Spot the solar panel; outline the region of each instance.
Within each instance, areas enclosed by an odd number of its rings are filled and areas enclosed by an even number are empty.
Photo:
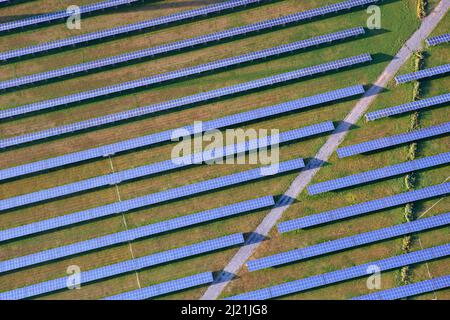
[[[429,68],[415,72],[407,74],[400,75],[395,77],[396,83],[400,84],[416,80],[424,79],[438,75],[441,75],[450,72],[450,64],[445,64],[447,65],[436,66],[438,67]]]
[[[45,52],[51,50],[88,43],[94,40],[98,41],[106,38],[125,34],[153,27],[165,25],[169,23],[185,20],[228,9],[235,8],[253,3],[258,3],[262,0],[236,0],[223,2],[201,8],[174,14],[133,24],[123,26],[72,37],[23,48],[0,53],[0,60],[7,60],[33,54]],[[223,34],[218,34],[215,39],[229,38],[226,33],[236,35],[263,30],[296,22],[305,21],[315,17],[350,9],[360,6],[377,3],[380,0],[350,0],[347,1],[297,13],[270,20],[263,21],[253,24],[233,29],[226,30]]]
[[[251,81],[196,94],[147,106],[137,108],[104,116],[66,125],[59,127],[15,137],[7,139],[0,140],[0,148],[4,148],[68,133],[73,133],[82,130],[131,119],[177,108],[190,106],[194,104],[245,92],[295,80],[368,62],[372,60],[370,54],[364,54],[321,64]],[[95,90],[31,104],[11,109],[0,111],[0,119],[24,114],[58,106],[65,105],[72,102],[84,100],[89,97],[98,97],[98,93],[92,93]],[[101,89],[102,95],[114,93],[109,89],[112,87],[106,87]],[[121,87],[128,86],[127,83],[122,83]],[[141,80],[143,83],[147,84],[147,80]],[[135,87],[134,83],[131,87]]]
[[[50,22],[67,18],[71,16],[73,12],[66,10],[55,12],[42,14],[23,19],[17,20],[12,21],[0,24],[0,32],[4,32],[26,27]],[[79,7],[79,14],[85,14],[116,7],[119,6],[139,1],[137,0],[108,0],[101,2],[92,4]]]
[[[219,150],[209,150],[195,154],[185,156],[135,168],[92,178],[68,184],[1,200],[0,201],[0,210],[6,210],[38,202],[68,195],[104,186],[112,185],[121,182],[137,178],[165,172],[172,170],[182,168],[194,164],[206,163],[229,156],[255,150],[261,149],[276,144],[289,142],[314,135],[332,131],[334,130],[334,124],[330,121],[289,131],[273,136],[269,136],[223,147]]]
[[[0,241],[16,238],[36,233],[50,230],[111,215],[168,201],[195,195],[214,190],[264,178],[266,173],[260,168],[254,169],[199,182],[170,189],[139,197],[117,202],[102,206],[45,220],[13,228],[0,231]],[[278,171],[274,174],[278,174],[295,170],[304,167],[303,159],[300,158],[279,163]]]
[[[351,300],[392,300],[405,298],[439,290],[450,287],[450,275],[446,275],[444,276],[419,282],[385,290],[375,292],[365,295],[354,298]]]
[[[449,152],[423,158],[403,163],[393,165],[348,176],[311,185],[307,187],[309,194],[314,195],[330,191],[333,191],[383,179],[411,172],[445,164],[450,162],[450,152]]]
[[[415,264],[443,257],[450,255],[450,244],[438,246],[396,256],[352,267],[331,272],[293,281],[238,295],[227,298],[226,300],[261,300],[270,299],[319,287],[368,275],[368,268],[373,265],[377,265],[381,271],[386,271],[408,265]]]
[[[119,244],[176,230],[216,220],[235,216],[243,213],[261,209],[274,205],[273,197],[269,196],[245,201],[217,208],[175,218],[139,227],[124,231],[103,236],[84,241],[62,246],[19,257],[7,260],[0,261],[0,273],[11,271],[41,263],[63,258]],[[10,240],[14,238],[5,239],[2,240]]]
[[[446,43],[450,41],[450,33],[446,33],[448,34],[444,34],[433,37],[426,39],[426,42],[428,46],[433,46],[438,45],[444,43]]]
[[[108,297],[102,300],[142,300],[151,298],[178,291],[184,290],[190,288],[196,287],[202,285],[211,283],[214,281],[213,272],[206,272],[204,273],[198,274],[191,276],[162,283],[131,291]]]
[[[368,121],[372,121],[378,119],[400,114],[430,107],[435,106],[446,103],[450,102],[450,93],[441,95],[408,103],[401,105],[383,109],[368,113],[365,116]]]
[[[277,105],[265,107],[220,118],[208,121],[202,123],[202,128],[198,128],[193,125],[152,134],[115,143],[85,150],[60,156],[31,163],[0,170],[0,181],[59,167],[101,157],[115,154],[171,140],[174,133],[186,132],[186,136],[190,134],[204,132],[210,130],[223,128],[278,115],[285,113],[323,104],[358,95],[364,93],[364,87],[360,85],[356,85],[288,102]]]
[[[280,233],[286,232],[318,225],[352,217],[367,213],[400,205],[415,201],[422,200],[438,196],[442,196],[448,194],[450,191],[450,182],[431,186],[416,190],[402,193],[391,196],[340,208],[333,210],[311,215],[304,217],[283,222],[277,225]]]
[[[365,33],[364,28],[358,27],[359,28],[348,29],[334,33],[319,36],[304,40],[234,57],[220,60],[194,67],[187,68],[155,76],[134,81],[139,86],[161,83],[165,81],[172,80],[213,70],[240,64],[250,61],[260,59],[319,45],[357,36]],[[184,40],[151,48],[93,61],[35,74],[0,82],[0,89],[9,89],[42,81],[94,70],[97,69],[147,57],[154,57],[159,54],[173,52],[197,45],[201,38],[204,44],[214,40],[214,34],[191,39]],[[116,90],[126,89],[132,86],[133,81],[125,83],[126,85],[121,84],[110,87],[107,92],[102,88],[93,91],[101,95]],[[87,98],[92,96],[92,91],[88,91]]]
[[[174,249],[145,256],[86,271],[81,273],[81,285],[118,275],[139,270],[164,263],[166,263],[193,256],[227,248],[233,246],[239,245],[244,243],[244,238],[242,233],[230,235]],[[22,299],[44,294],[63,289],[67,289],[69,277],[63,277],[9,291],[0,293],[0,300],[15,300]]]
[[[354,155],[359,154],[375,151],[389,147],[396,146],[402,144],[436,136],[444,134],[450,132],[450,121],[442,124],[421,129],[412,131],[407,133],[386,137],[365,142],[337,149],[338,158],[342,158]]]
[[[425,230],[450,224],[450,213],[447,213],[435,216],[380,229],[356,235],[322,243],[269,256],[258,259],[247,261],[248,271],[255,271],[307,259],[314,257],[371,243]]]

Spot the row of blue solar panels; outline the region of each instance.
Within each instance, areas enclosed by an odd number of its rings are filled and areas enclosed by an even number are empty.
[[[369,53],[338,60],[293,71],[238,84],[159,103],[109,115],[67,125],[60,127],[26,135],[2,140],[0,148],[6,147],[72,132],[125,120],[185,106],[206,101],[217,98],[261,88],[327,72],[368,62],[372,60]],[[85,100],[85,99],[107,95],[116,92],[149,84],[150,79],[159,78],[169,80],[175,77],[183,77],[187,74],[192,74],[192,71],[183,71],[193,69],[188,67],[187,69],[129,82],[123,83],[118,86],[112,86],[40,102],[0,111],[0,119],[4,119],[10,117],[64,105],[68,103]],[[202,69],[207,70],[215,62],[200,66]],[[200,72],[198,69],[194,74]]]
[[[426,42],[428,46],[433,46],[438,45],[444,43],[450,42],[450,33],[446,33],[448,34],[444,34],[433,37],[427,39]]]
[[[86,100],[96,94],[104,95],[110,93],[129,89],[135,85],[140,86],[154,84],[187,76],[226,67],[236,65],[250,61],[269,57],[318,45],[357,36],[366,33],[363,27],[345,30],[308,39],[268,49],[239,56],[221,60],[194,67],[183,69],[168,73],[108,87],[107,91],[103,88],[90,91],[84,93]],[[67,67],[42,73],[34,74],[18,78],[0,82],[0,89],[8,89],[45,80],[92,70],[121,63],[123,62],[170,52],[194,46],[191,39],[178,42],[112,57]],[[202,36],[206,42],[209,36]]]
[[[204,181],[166,190],[151,194],[86,210],[17,227],[0,231],[0,241],[4,241],[8,239],[16,238],[62,227],[128,211],[168,201],[198,194],[214,190],[260,179],[267,177],[266,172],[267,167],[263,167],[254,169]],[[299,158],[279,163],[274,174],[279,174],[300,169],[304,167],[303,159]]]
[[[306,278],[277,285],[227,298],[227,300],[265,300],[312,289],[360,277],[367,276],[369,268],[374,265],[378,266],[381,271],[385,271],[395,269],[404,266],[423,262],[444,257],[450,255],[450,244],[438,246],[392,257],[348,268],[335,271]]]
[[[278,224],[278,231],[282,233],[318,225],[348,218],[404,204],[411,202],[418,201],[438,196],[443,196],[450,193],[450,182],[426,187],[421,189],[398,194],[345,207],[340,208],[287,221]]]
[[[81,272],[81,285],[118,275],[147,268],[153,266],[178,260],[238,245],[243,244],[244,240],[243,234],[239,233],[182,247],[149,255],[142,257],[129,260],[87,271]],[[51,280],[10,291],[0,293],[0,300],[17,300],[49,293],[59,290],[67,288],[68,282],[68,277],[63,277],[57,279]]]
[[[253,271],[273,267],[322,255],[363,245],[421,231],[447,225],[450,224],[450,212],[436,216],[422,219],[364,233],[356,235],[322,243],[304,248],[297,249],[253,260],[247,262],[248,270]]]
[[[193,164],[210,163],[223,158],[233,155],[264,148],[277,144],[289,142],[303,138],[332,131],[334,130],[334,124],[329,121],[281,133],[274,136],[269,136],[223,147],[219,149],[206,151],[160,162],[131,169],[113,173],[47,189],[14,197],[0,200],[0,210],[6,210],[42,201],[73,194],[79,192],[119,183],[125,181],[182,168]]]
[[[444,276],[411,284],[389,289],[372,293],[354,298],[351,300],[393,300],[405,298],[435,291],[450,287],[450,275],[446,275]]]
[[[164,25],[175,21],[179,21],[200,16],[214,12],[260,2],[261,0],[241,0],[237,1],[228,1],[198,9],[183,12],[138,23],[115,28],[81,35],[15,50],[0,53],[0,61],[48,51],[53,49],[57,49],[76,45],[105,38],[124,34],[135,31],[141,30],[146,28]],[[377,3],[380,0],[350,0],[347,1],[294,14],[245,26],[238,28],[227,30],[222,33],[215,34],[215,40],[220,40],[231,36],[244,34],[306,20],[323,15],[337,12],[369,4]]]
[[[365,116],[368,121],[371,121],[391,116],[413,111],[431,107],[450,102],[450,92],[445,94],[436,96],[429,98],[419,100],[401,105],[383,109],[368,113]]]
[[[411,172],[445,164],[450,163],[450,152],[444,153],[394,165],[381,168],[348,176],[311,185],[307,187],[309,194],[314,195],[325,192],[337,190],[383,179]]]
[[[337,149],[337,153],[340,159],[341,158],[374,151],[403,144],[448,133],[450,132],[450,121],[442,124],[421,129],[412,131],[407,133],[386,137],[365,142]]]
[[[272,196],[268,196],[237,203],[230,205],[180,217],[136,228],[104,236],[55,248],[8,260],[0,261],[0,273],[7,272],[37,264],[54,260],[123,243],[136,240],[142,238],[152,236],[203,223],[209,222],[268,207],[274,205],[274,200]],[[10,236],[8,239],[2,237],[2,240],[12,240]]]
[[[185,20],[204,16],[213,13],[217,13],[225,10],[242,7],[247,5],[261,2],[262,0],[230,0],[210,5],[196,9],[181,12],[136,23],[94,32],[59,40],[49,42],[32,46],[0,53],[0,60],[5,61],[11,59],[44,52],[54,49],[58,49],[87,43],[96,40],[104,39],[110,37],[124,35],[128,33],[138,31],[149,28],[165,26],[175,22],[180,22]]]
[[[282,114],[343,99],[359,95],[365,92],[364,87],[360,85],[356,85],[288,102],[277,105],[260,108],[250,111],[240,113],[204,122],[200,128],[193,125],[161,132],[127,140],[120,142],[60,156],[10,168],[0,170],[0,181],[42,171],[97,158],[156,144],[161,142],[170,141],[175,133],[186,132],[186,136],[196,133],[204,132],[210,130],[223,128]]]
[[[444,74],[450,72],[450,64],[445,64],[447,65],[443,65],[435,67],[429,68],[415,72],[407,74],[400,75],[395,77],[396,83],[400,84],[412,81],[417,80],[423,79],[435,76]]]
[[[206,272],[204,273],[198,274],[158,284],[127,292],[105,298],[102,300],[141,300],[148,299],[159,296],[203,285],[212,283],[214,281],[213,272]]]
[[[27,18],[4,23],[0,24],[0,32],[9,31],[21,28],[54,21],[64,19],[69,17],[75,13],[84,14],[111,8],[139,1],[140,0],[109,0],[101,2],[92,4],[79,7],[79,11],[64,10],[56,12],[43,14],[34,16]]]

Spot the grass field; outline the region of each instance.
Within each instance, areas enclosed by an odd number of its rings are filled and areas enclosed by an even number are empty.
[[[285,85],[186,109],[5,151],[0,154],[0,168],[5,168],[190,124],[299,98],[355,84],[371,85],[392,57],[419,25],[415,12],[416,0],[401,0],[382,3],[382,31],[370,31],[361,38],[248,65],[158,87],[1,123],[0,138],[15,136],[155,103],[368,52],[376,58],[372,64],[290,83]],[[365,26],[368,15],[363,9],[346,13],[169,56],[7,93],[0,95],[0,108],[7,108],[140,78],[258,50],[352,27]],[[0,245],[0,261],[200,211],[266,195],[279,195],[285,192],[297,172],[259,181],[82,224]],[[284,0],[203,20],[12,63],[0,65],[1,80],[53,69],[235,27],[337,2],[328,0],[304,1]],[[0,292],[66,275],[67,266],[77,265],[86,270],[129,259],[142,256],[238,232],[252,232],[269,211],[261,211],[186,229],[0,275]],[[110,203],[143,195],[253,168],[249,165],[198,165],[183,170],[146,178],[6,212],[0,215],[0,229],[5,229]],[[223,297],[387,257],[401,253],[401,239],[395,239],[278,268],[250,273],[243,269],[225,290]],[[0,184],[0,198],[6,198],[142,165],[169,159],[174,142],[97,160]],[[137,288],[137,277],[143,286],[206,271],[220,271],[238,250],[233,248],[82,286],[81,290],[69,290],[41,297],[45,299],[96,299]],[[68,30],[62,23],[1,37],[0,50],[7,50],[143,20],[193,8],[190,4],[171,7],[162,1],[113,11],[82,20],[82,30]],[[404,222],[402,206],[326,226],[280,235],[275,229],[258,249],[255,258]],[[356,188],[312,197],[303,192],[281,219],[286,220],[390,195],[404,191],[403,176]],[[340,161],[335,154],[315,177],[313,183],[405,161],[407,147],[401,147],[365,156],[356,156]],[[352,100],[310,109],[247,125],[242,128],[273,128],[285,131],[329,120],[339,123],[356,103]],[[367,123],[361,120],[343,143],[347,145],[407,131],[409,126],[409,115]],[[365,278],[286,297],[290,299],[343,299],[366,293]],[[280,161],[301,157],[312,158],[328,137],[319,136],[280,147]],[[0,9],[0,16],[16,16],[64,9],[69,2],[40,0]],[[412,95],[412,84],[396,86],[392,82],[373,104],[371,110],[409,102]],[[413,281],[425,280],[430,275],[437,276],[449,273],[449,258],[413,267]],[[450,227],[421,233],[414,242],[414,250],[448,242]],[[419,173],[419,188],[440,183],[448,177],[448,167],[440,167]],[[448,151],[449,136],[419,143],[419,157]],[[446,107],[421,112],[421,127],[449,121]],[[448,63],[448,44],[427,50],[426,66]],[[449,91],[449,77],[425,82],[425,97]],[[198,299],[206,288],[202,287],[162,297],[166,299]],[[383,273],[382,286],[386,288],[398,285],[398,271]],[[450,204],[447,196],[425,214],[430,216],[448,211]],[[426,212],[438,199],[418,203],[420,212]],[[438,299],[450,299],[450,289],[436,292]],[[435,30],[435,34],[443,33],[449,26],[448,19]],[[405,65],[400,74],[412,71],[412,62]],[[418,297],[425,299],[435,298],[432,294]],[[190,1],[169,1],[182,4]]]

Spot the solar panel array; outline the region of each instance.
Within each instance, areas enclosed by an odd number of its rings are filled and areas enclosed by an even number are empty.
[[[268,77],[221,88],[155,104],[91,119],[46,130],[6,139],[0,140],[0,148],[4,148],[64,134],[71,133],[104,125],[148,115],[177,108],[184,107],[197,103],[203,103],[210,100],[224,97],[282,83],[348,67],[368,62],[372,60],[370,54],[359,55],[334,61]],[[73,95],[23,106],[11,109],[0,111],[0,119],[24,114],[66,104],[72,102],[86,99],[86,92]],[[109,87],[98,89],[102,91],[102,95],[109,91]],[[89,97],[99,96],[95,94]]]
[[[268,196],[237,203],[230,205],[176,218],[116,233],[50,249],[32,254],[15,258],[8,260],[0,261],[0,273],[7,272],[41,263],[50,261],[86,252],[136,240],[140,238],[148,237],[191,226],[203,223],[234,216],[241,213],[248,212],[268,207],[274,205],[274,200],[272,196]],[[4,240],[10,240],[13,238],[3,239]]]
[[[450,192],[450,182],[435,185],[417,190],[402,193],[391,196],[357,204],[307,216],[302,218],[295,219],[283,222],[278,225],[278,231],[282,233],[290,231],[309,227],[340,220],[379,210],[388,208],[412,202],[445,195]]]
[[[265,172],[259,168],[254,169],[204,181],[170,189],[147,195],[90,209],[53,218],[17,227],[0,231],[0,241],[3,241],[54,229],[111,215],[180,198],[191,196],[225,187],[256,180],[266,177]],[[279,174],[305,167],[302,158],[280,162],[276,174]]]
[[[375,151],[389,147],[396,146],[401,144],[445,134],[450,132],[450,121],[442,124],[421,129],[412,131],[407,133],[386,137],[365,142],[337,149],[338,158],[342,158],[354,155],[359,154]]]
[[[356,85],[288,102],[277,105],[265,107],[220,118],[202,123],[202,128],[197,128],[193,125],[148,135],[90,149],[60,156],[14,167],[0,170],[0,181],[59,167],[122,152],[171,140],[174,133],[184,132],[188,135],[215,129],[223,128],[247,122],[261,119],[309,107],[323,104],[358,95],[364,93],[364,87],[360,85]]]
[[[57,12],[42,14],[19,20],[3,23],[0,24],[0,32],[4,32],[39,24],[67,18],[74,14],[74,12],[69,10],[63,10]],[[79,13],[84,14],[111,8],[139,1],[137,0],[109,0],[101,2],[92,4],[79,7]]]
[[[342,250],[396,237],[450,224],[450,212],[436,216],[422,219],[372,231],[356,235],[322,243],[269,256],[247,262],[248,270],[253,271],[273,267],[322,255]]]
[[[334,124],[330,121],[285,132],[273,136],[268,136],[263,138],[246,141],[242,143],[229,145],[216,150],[210,150],[156,163],[92,178],[68,184],[1,200],[0,201],[0,210],[6,210],[42,201],[73,194],[79,192],[105,186],[117,184],[121,182],[141,177],[160,173],[188,166],[194,164],[209,163],[228,156],[245,152],[264,148],[281,143],[289,142],[314,135],[332,131],[334,130]]]
[[[351,300],[393,300],[405,298],[417,295],[439,290],[450,287],[450,275],[447,275],[440,277],[415,283],[385,290],[381,291],[374,292],[370,294],[365,295],[354,298]]]
[[[435,106],[446,103],[450,102],[450,92],[442,95],[437,96],[408,103],[401,105],[383,109],[368,113],[365,116],[368,121],[372,121],[378,119],[400,114],[413,111]]]
[[[387,178],[411,172],[445,164],[450,162],[450,152],[440,154],[390,166],[385,167],[369,171],[348,176],[311,185],[307,187],[309,194],[313,195],[354,186]]]
[[[239,233],[182,247],[145,256],[86,271],[81,273],[81,285],[91,282],[130,272],[139,270],[164,263],[166,263],[185,258],[218,250],[237,245],[244,244],[244,239],[243,234]],[[68,277],[63,277],[56,279],[47,281],[5,292],[0,292],[0,300],[15,300],[27,298],[48,293],[67,288],[68,282]]]
[[[142,300],[151,298],[174,292],[175,292],[195,287],[206,284],[212,283],[214,281],[213,272],[206,272],[204,273],[198,274],[191,276],[162,283],[139,289],[108,297],[102,300]]]
[[[268,49],[239,56],[221,60],[198,66],[175,71],[148,78],[145,78],[148,84],[154,84],[216,69],[227,67],[254,60],[268,57],[335,41],[357,36],[365,33],[364,28],[360,27],[345,30],[308,39]],[[24,85],[52,79],[60,77],[89,71],[130,61],[147,57],[152,57],[159,54],[172,52],[186,48],[191,48],[198,38],[194,38],[134,52],[93,61],[75,65],[63,68],[35,74],[0,82],[0,89],[8,89]],[[114,87],[118,90],[122,90],[132,86],[133,81],[127,83],[109,87],[108,92],[114,91]],[[202,45],[206,43],[205,41],[211,41],[211,35],[198,37],[203,39]],[[143,79],[135,81],[139,86],[143,84]],[[104,95],[104,90],[98,89],[94,91]],[[92,95],[85,92],[87,99]]]
[[[444,34],[433,37],[426,39],[426,42],[428,46],[433,46],[438,45],[444,43],[450,42],[450,33],[446,33],[448,34]]]
[[[114,28],[72,37],[28,47],[0,53],[0,60],[7,60],[33,54],[45,52],[53,49],[57,49],[76,45],[89,42],[95,40],[100,40],[109,37],[116,36],[152,27],[164,25],[168,23],[184,20],[201,16],[211,13],[242,6],[253,3],[257,3],[262,0],[237,0],[223,2],[198,9],[196,9],[137,23]],[[305,20],[324,15],[350,9],[360,6],[377,3],[380,0],[351,0],[302,12],[237,28],[228,30],[216,35],[214,40],[220,40],[232,36],[271,28]]]
[[[311,289],[332,284],[343,281],[361,277],[368,275],[369,266],[377,265],[381,271],[385,271],[401,267],[407,265],[415,264],[443,257],[450,255],[450,244],[438,246],[396,256],[389,258],[368,263],[344,269],[314,276],[277,285],[227,298],[227,300],[261,300],[270,299]]]
[[[407,74],[396,76],[395,79],[397,84],[400,84],[416,80],[418,80],[435,76],[444,74],[450,72],[450,64],[445,64],[447,65],[436,66],[438,67],[429,68],[415,72]]]

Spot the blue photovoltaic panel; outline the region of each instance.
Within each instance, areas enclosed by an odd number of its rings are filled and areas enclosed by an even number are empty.
[[[123,293],[105,298],[102,300],[143,300],[162,295],[195,287],[206,284],[212,283],[214,281],[213,272],[206,272],[204,273],[198,274],[191,276],[162,283],[139,289]]]
[[[392,238],[433,228],[450,224],[450,213],[447,213],[435,216],[401,224],[356,235],[322,243],[304,248],[297,249],[253,260],[247,261],[248,270],[253,271],[281,265],[314,257],[354,247]]]
[[[0,231],[0,241],[19,237],[83,222],[98,218],[128,211],[134,209],[189,196],[193,196],[200,193],[255,180],[265,178],[266,171],[260,168],[250,170],[225,176],[166,190],[151,194],[98,207],[74,213],[33,223],[26,225]],[[302,158],[296,159],[279,163],[277,174],[303,168],[304,164]]]
[[[357,144],[337,149],[337,153],[340,158],[348,157],[353,155],[365,153],[385,148],[419,140],[445,134],[450,132],[450,121],[442,124],[421,129],[412,131],[407,133],[386,137]]]
[[[38,202],[72,194],[104,186],[115,184],[140,177],[147,176],[185,167],[193,164],[210,163],[215,160],[224,158],[228,156],[254,150],[265,148],[276,144],[289,142],[314,135],[332,131],[334,130],[334,124],[330,121],[289,131],[273,136],[269,136],[223,147],[219,150],[210,150],[199,153],[160,162],[131,169],[92,178],[68,184],[1,200],[0,201],[0,210],[6,210]]]
[[[310,195],[316,195],[325,192],[337,190],[383,179],[414,171],[428,168],[445,164],[450,162],[450,152],[449,152],[423,158],[407,162],[381,168],[344,177],[315,184],[308,186],[307,188]]]
[[[49,22],[53,21],[67,18],[74,14],[74,11],[68,10],[63,10],[57,12],[42,14],[19,20],[17,20],[0,24],[0,32],[9,31],[21,28]],[[79,7],[79,13],[84,14],[106,9],[112,8],[123,5],[128,4],[139,1],[140,0],[109,0],[93,4],[82,6]]]
[[[136,240],[137,239],[152,236],[187,227],[203,223],[234,216],[246,212],[262,209],[274,205],[273,197],[269,196],[261,198],[254,199],[189,215],[183,216],[144,226],[79,242],[42,251],[32,254],[15,258],[8,260],[0,261],[0,273],[11,271],[41,263],[55,260],[82,253]]]
[[[450,72],[450,64],[445,64],[447,65],[443,65],[431,68],[426,69],[411,73],[397,76],[395,79],[397,84],[400,84],[416,80],[418,80],[431,77],[438,75],[444,74]]]
[[[265,300],[303,291],[348,280],[365,276],[373,273],[369,267],[375,265],[379,267],[381,271],[386,271],[408,265],[415,264],[443,257],[450,255],[450,244],[446,244],[438,246],[396,256],[389,258],[335,271],[306,278],[277,285],[227,298],[227,300]]]
[[[365,295],[354,298],[351,300],[393,300],[405,298],[422,294],[439,290],[450,287],[450,275],[446,275],[441,277],[440,277],[415,283],[394,288],[386,290],[380,291]]]
[[[59,167],[122,152],[171,140],[174,133],[186,132],[186,135],[203,132],[214,129],[218,129],[232,126],[277,115],[327,103],[354,96],[364,93],[364,87],[360,85],[356,85],[288,102],[277,105],[265,107],[224,117],[209,121],[203,122],[201,129],[193,125],[148,135],[90,149],[39,161],[10,168],[0,170],[0,180],[4,180]]]
[[[0,61],[48,51],[53,49],[57,49],[89,42],[91,41],[119,35],[152,27],[164,25],[172,22],[184,20],[227,9],[235,8],[249,4],[261,2],[261,0],[244,0],[236,1],[228,1],[194,10],[187,11],[137,23],[91,33],[23,48],[0,53]],[[347,1],[294,14],[245,26],[227,30],[221,33],[215,34],[214,40],[219,40],[233,36],[239,35],[285,25],[291,23],[307,20],[316,17],[369,4],[377,3],[380,0],[350,0]]]
[[[187,68],[139,80],[129,82],[109,87],[109,91],[129,89],[135,83],[139,86],[159,83],[213,70],[236,65],[250,61],[269,57],[318,45],[357,36],[365,33],[364,28],[358,27],[316,37],[280,46],[217,61],[194,67]],[[153,57],[159,54],[171,52],[192,47],[195,38],[181,41],[139,51],[93,61],[49,71],[0,82],[0,89],[7,89],[51,79],[93,70],[110,66],[129,61],[147,57]],[[85,92],[86,98],[90,98],[96,92],[102,95],[106,92],[100,88],[96,90]],[[198,37],[204,39],[204,41],[211,41],[211,35]]]
[[[59,135],[96,127],[120,121],[127,120],[159,112],[166,111],[176,108],[185,107],[193,104],[248,91],[307,77],[368,62],[372,60],[370,54],[364,54],[355,56],[276,75],[230,86],[196,94],[175,99],[155,104],[87,120],[55,128],[2,140],[0,142],[0,148],[4,148]],[[84,100],[89,97],[98,97],[98,93],[90,91],[54,99],[31,104],[15,108],[0,111],[0,119],[42,110],[58,106],[64,105],[71,102]],[[111,86],[92,91],[102,90],[101,95],[111,94]],[[122,83],[122,87],[128,86],[128,83]],[[144,83],[148,83],[146,79],[141,79]],[[136,87],[133,83],[132,87]]]
[[[173,261],[226,248],[244,243],[244,239],[243,234],[239,233],[190,245],[129,260],[87,271],[81,272],[81,285],[91,282],[130,272]],[[63,276],[62,278],[51,280],[10,291],[0,293],[0,300],[17,300],[44,294],[67,288],[68,278]]]
[[[368,113],[365,116],[368,121],[372,121],[378,119],[400,114],[413,111],[435,106],[446,103],[450,102],[450,92],[445,94],[441,95],[408,103],[401,105],[383,109]]]
[[[367,213],[400,205],[412,202],[445,195],[450,192],[450,182],[427,187],[417,190],[402,193],[387,197],[369,201],[316,214],[311,215],[304,217],[287,221],[278,224],[278,229],[280,233],[286,232],[318,225],[352,217]]]
[[[429,38],[426,41],[428,46],[433,46],[444,43],[450,42],[450,33],[446,33],[448,34],[444,34]]]

